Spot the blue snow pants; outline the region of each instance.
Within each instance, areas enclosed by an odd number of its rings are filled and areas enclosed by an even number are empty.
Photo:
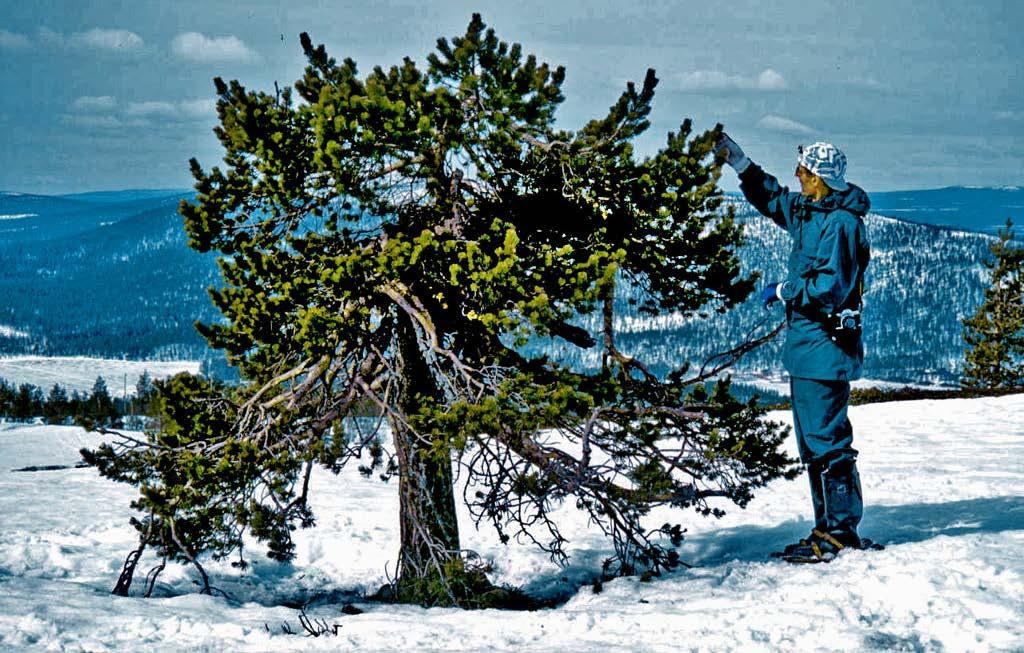
[[[857,450],[852,447],[853,433],[847,415],[850,387],[849,381],[828,381],[791,377],[790,384],[795,432],[801,461],[807,466],[815,517],[815,528],[821,530],[855,532],[863,514],[862,492],[856,465]]]

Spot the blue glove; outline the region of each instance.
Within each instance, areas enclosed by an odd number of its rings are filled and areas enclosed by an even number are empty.
[[[779,293],[782,283],[772,283],[765,287],[762,292],[761,299],[766,309],[770,307],[772,303],[780,300]]]
[[[739,172],[741,172],[749,165],[749,161],[738,144],[726,134],[723,133],[721,138],[715,146],[715,152],[716,156],[724,153],[726,163],[727,163]]]

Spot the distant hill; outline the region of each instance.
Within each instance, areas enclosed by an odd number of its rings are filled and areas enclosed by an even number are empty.
[[[158,207],[176,207],[181,198],[192,196],[187,191],[153,197],[136,197],[134,191],[124,196],[110,195],[110,200],[102,201],[97,198],[86,200],[76,196],[49,196],[26,194],[0,193],[0,245],[52,241],[59,238],[81,234],[97,228],[114,224],[131,217]]]
[[[903,191],[871,193],[872,211],[882,215],[919,223],[994,234],[1000,228],[1004,226],[1007,218],[1012,218],[1016,225],[1024,224],[1024,189],[1018,187],[986,188],[956,186],[930,190]]]
[[[137,200],[148,200],[169,197],[179,197],[185,195],[195,195],[192,191],[184,189],[128,189],[115,191],[99,191],[60,195],[60,198],[87,202],[104,203],[119,203]]]
[[[0,354],[84,355],[146,359],[218,360],[194,331],[193,322],[219,319],[205,289],[220,282],[214,258],[188,249],[177,206],[190,192],[135,190],[59,196],[0,194],[0,255],[5,263],[0,273]],[[883,381],[925,383],[957,381],[963,350],[960,320],[978,307],[988,277],[982,263],[987,255],[992,231],[1006,219],[1002,213],[1024,202],[1024,190],[952,188],[871,195],[877,211],[866,220],[874,254],[867,281],[865,332],[868,355],[865,375]],[[637,316],[629,306],[629,288],[619,296],[620,347],[646,359],[661,373],[685,360],[695,365],[783,319],[781,310],[766,313],[752,296],[744,306],[710,320],[685,320],[679,315]],[[782,277],[789,238],[739,199],[732,198],[739,219],[747,225],[747,240],[741,251],[745,269],[762,272],[762,283]],[[778,341],[747,356],[738,368],[746,376],[774,376],[780,369]],[[597,352],[580,352],[556,340],[532,345],[580,366],[598,365]],[[935,215],[961,227],[957,231],[928,223]],[[587,316],[580,323],[596,331],[597,316]],[[886,212],[903,217],[913,215],[914,222],[879,215]]]
[[[217,317],[205,290],[220,280],[213,256],[205,256],[188,249],[177,206],[189,193],[127,191],[123,195],[116,193],[89,194],[91,198],[0,194],[0,216],[14,216],[0,222],[0,252],[5,264],[0,272],[0,328],[0,352],[51,355],[85,355],[159,359],[204,359],[210,356],[205,343],[192,328],[195,319],[213,320]]]
[[[878,192],[870,192],[871,211],[876,214],[916,223],[962,230],[994,234],[1004,226],[1007,218],[1011,218],[1015,224],[1024,226],[1024,188],[1014,186],[1002,187],[977,187],[953,186],[936,189]],[[742,195],[738,193],[728,193],[733,199],[742,200]],[[1018,235],[1024,232],[1017,228]]]

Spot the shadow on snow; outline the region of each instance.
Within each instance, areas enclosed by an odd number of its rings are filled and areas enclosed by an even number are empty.
[[[956,536],[1024,529],[1024,496],[1004,496],[973,499],[942,503],[923,503],[899,505],[866,505],[864,519],[859,527],[860,534],[886,546],[921,542],[939,536]],[[768,560],[771,553],[807,535],[811,526],[810,521],[794,521],[785,522],[774,527],[744,526],[713,531],[687,538],[681,550],[682,560],[698,566],[711,566],[734,560],[745,561]]]
[[[941,503],[923,503],[900,505],[868,505],[860,530],[863,535],[887,546],[922,542],[940,536],[953,537],[1024,529],[1024,496],[1002,496]],[[259,556],[248,573],[232,574],[209,570],[211,584],[225,592],[230,601],[253,602],[267,606],[301,607],[305,605],[326,605],[366,601],[364,588],[341,588],[316,569],[294,567],[291,563],[277,563]],[[696,567],[708,568],[732,562],[762,562],[771,560],[770,553],[806,535],[810,527],[809,521],[792,520],[773,526],[742,526],[705,532],[687,538],[680,551],[683,560]],[[520,589],[549,605],[558,606],[598,578],[602,560],[612,553],[609,549],[575,549],[570,565],[556,572],[541,574]],[[196,593],[198,588],[193,579],[179,577],[166,583],[158,582],[153,597],[170,597]],[[144,582],[146,569],[141,568],[131,595],[137,596]],[[104,582],[84,583],[97,593],[110,591]],[[0,584],[12,579],[11,571],[0,564]]]

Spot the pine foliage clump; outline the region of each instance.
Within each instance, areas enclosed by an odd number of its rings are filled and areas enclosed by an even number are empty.
[[[281,561],[293,556],[292,531],[315,523],[308,502],[312,469],[358,465],[363,474],[397,479],[400,507],[399,561],[389,597],[431,605],[486,606],[487,585],[478,558],[461,547],[455,509],[457,476],[473,519],[496,529],[502,540],[531,541],[562,562],[567,554],[555,510],[566,503],[587,514],[614,546],[607,573],[655,573],[679,565],[680,524],[649,525],[650,509],[663,505],[719,516],[727,504],[746,505],[756,488],[793,471],[780,447],[786,432],[754,403],[735,400],[723,370],[773,333],[742,343],[695,372],[682,366],[661,379],[648,371],[641,352],[623,352],[617,345],[616,287],[628,283],[642,290],[638,310],[700,319],[742,303],[756,279],[741,272],[737,252],[743,229],[723,205],[713,148],[722,127],[695,136],[687,119],[651,157],[637,157],[633,143],[647,129],[657,78],[650,70],[639,87],[630,82],[607,112],[573,132],[554,127],[565,74],[496,37],[475,14],[463,36],[439,39],[424,68],[409,60],[361,75],[351,58],[338,62],[303,34],[301,41],[309,66],[293,88],[267,93],[216,80],[224,166],[207,171],[192,160],[198,198],[180,206],[192,248],[218,252],[225,285],[210,292],[224,319],[198,328],[241,369],[244,383],[230,388],[183,376],[158,385],[160,424],[144,442],[127,441],[89,454],[103,474],[140,486],[140,543],[181,561],[239,553],[246,534],[264,542]],[[528,352],[525,343],[553,338],[599,352],[600,370],[587,373]],[[598,333],[576,326],[588,313],[600,316]]]
[[[1012,221],[1008,219],[1005,228],[1000,230],[998,240],[989,247],[993,258],[984,265],[991,271],[990,284],[985,291],[983,302],[974,315],[964,321],[964,338],[967,345],[963,384],[969,387],[988,388],[1003,388],[1024,387],[1024,248],[1013,244]]]

